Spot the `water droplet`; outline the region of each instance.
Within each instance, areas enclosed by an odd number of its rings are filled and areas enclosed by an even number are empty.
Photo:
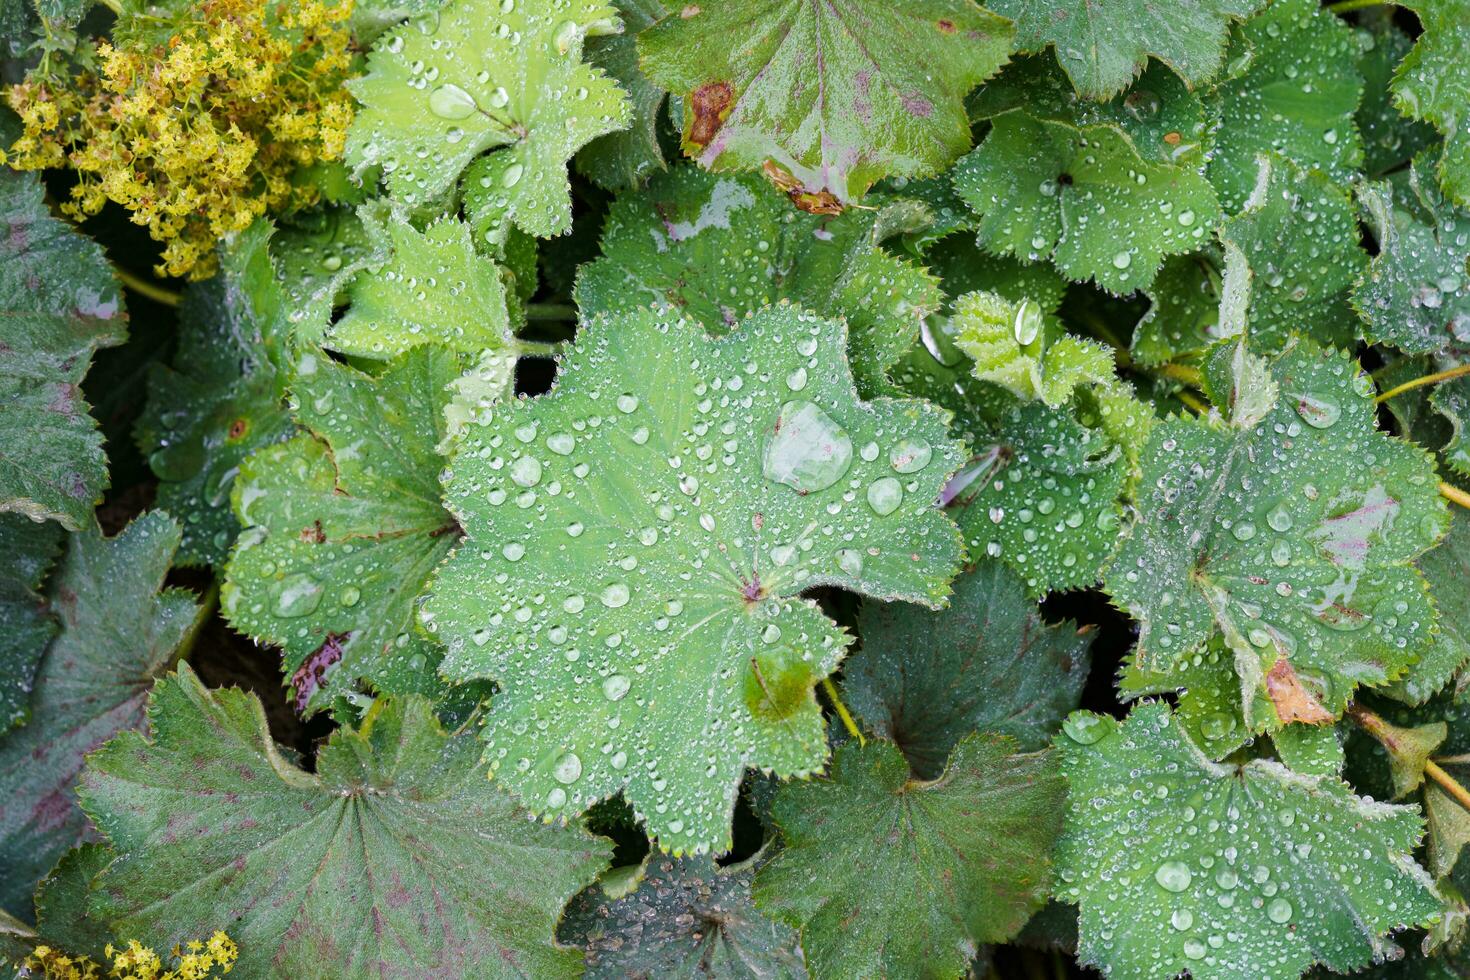
[[[927,441],[919,438],[901,440],[889,454],[890,463],[895,471],[906,474],[920,471],[928,465],[932,457],[932,447]]]
[[[559,432],[551,435],[547,438],[547,448],[559,455],[570,455],[575,449],[575,437],[569,433]]]
[[[1023,347],[1031,345],[1040,334],[1043,324],[1042,312],[1039,304],[1028,298],[1022,301],[1018,306],[1012,323],[1013,337],[1018,344]]]
[[[639,399],[634,395],[625,393],[618,396],[616,400],[616,405],[620,412],[626,414],[630,414],[638,408],[639,404]]]
[[[867,489],[867,499],[870,506],[879,516],[885,516],[894,512],[899,506],[902,501],[903,493],[902,486],[896,478],[890,477],[885,477],[875,481]]]
[[[1310,425],[1319,429],[1324,429],[1333,425],[1341,416],[1341,407],[1336,401],[1328,397],[1307,393],[1301,393],[1294,396],[1297,413]]]
[[[565,805],[567,799],[567,795],[565,791],[559,787],[552,789],[547,795],[546,802],[548,809],[558,809]]]
[[[630,599],[630,591],[627,585],[622,583],[613,583],[604,588],[599,598],[603,604],[609,608],[619,608],[627,604]]]
[[[275,585],[275,614],[284,618],[295,618],[308,615],[316,610],[319,605],[323,592],[322,584],[306,572],[289,574]]]
[[[510,476],[513,482],[522,487],[531,487],[539,484],[542,474],[542,465],[536,458],[529,456],[522,456],[512,463],[510,469]]]
[[[524,166],[519,163],[512,163],[504,172],[501,179],[502,186],[510,188],[516,185],[522,177],[524,170]]]
[[[1170,918],[1171,925],[1177,930],[1184,931],[1192,927],[1194,919],[1192,912],[1187,909],[1175,909]]]
[[[622,699],[629,692],[631,685],[631,680],[623,674],[612,674],[603,680],[602,689],[604,696],[610,701],[616,702]]]
[[[568,784],[576,782],[582,774],[582,762],[575,753],[569,752],[559,758],[552,767],[552,775],[559,783]]]
[[[789,401],[782,406],[773,433],[767,438],[763,458],[763,472],[767,479],[790,487],[801,493],[809,493],[826,489],[841,479],[851,465],[853,452],[851,441],[846,432],[818,406],[808,401]]]
[[[453,84],[446,84],[431,92],[429,98],[429,107],[434,114],[446,120],[455,120],[467,118],[476,111],[477,105],[473,97],[463,89]]]
[[[1274,531],[1283,532],[1289,531],[1293,524],[1291,513],[1284,502],[1279,502],[1267,513],[1266,522]]]
[[[1165,861],[1156,870],[1154,876],[1156,882],[1167,891],[1174,893],[1181,893],[1190,887],[1192,880],[1192,873],[1186,865],[1178,861]]]
[[[1094,744],[1107,734],[1111,727],[1101,717],[1086,713],[1076,713],[1067,717],[1063,723],[1063,729],[1067,736],[1077,743],[1085,745]]]
[[[355,586],[349,585],[343,589],[339,600],[341,605],[345,607],[350,607],[354,606],[360,601],[361,595],[360,589]]]
[[[837,554],[838,565],[844,573],[854,577],[860,576],[863,568],[863,561],[861,553],[854,549],[840,549]]]
[[[806,387],[808,380],[807,370],[803,367],[799,367],[787,376],[786,380],[786,384],[789,389],[793,391],[801,391]]]
[[[1112,258],[1112,263],[1114,267],[1120,270],[1128,268],[1131,263],[1131,254],[1126,251],[1118,251]]]

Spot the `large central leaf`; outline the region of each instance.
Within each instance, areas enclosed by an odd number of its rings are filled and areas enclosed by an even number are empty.
[[[1108,592],[1140,622],[1138,661],[1149,669],[1167,668],[1200,649],[1218,629],[1235,654],[1248,717],[1259,723],[1323,722],[1340,713],[1357,684],[1380,684],[1402,673],[1427,645],[1435,615],[1419,573],[1408,563],[1442,536],[1449,524],[1430,460],[1421,450],[1377,431],[1369,383],[1345,356],[1295,344],[1268,364],[1232,346],[1215,349],[1206,377],[1218,405],[1231,409],[1230,419],[1172,419],[1156,426],[1143,453],[1140,516],[1104,578]],[[1275,718],[1256,719],[1251,708],[1257,693],[1271,700]]]
[[[769,159],[791,174],[806,193],[845,202],[859,198],[874,181],[890,175],[916,176],[939,171],[970,147],[970,132],[962,98],[1002,64],[1011,51],[1012,26],[969,0],[827,0],[821,4],[802,0],[706,0],[662,21],[638,37],[642,66],[655,81],[685,98],[684,149],[705,166],[719,170],[756,168]]]
[[[620,789],[666,850],[728,848],[730,812],[746,766],[791,775],[816,770],[826,757],[826,739],[811,687],[835,667],[848,641],[842,631],[798,592],[828,584],[883,598],[941,605],[961,551],[957,529],[932,505],[961,458],[938,409],[911,399],[859,402],[846,361],[843,325],[781,306],[753,315],[721,340],[709,339],[700,325],[643,310],[586,327],[550,394],[498,408],[490,425],[469,431],[448,478],[447,499],[468,537],[433,582],[424,620],[448,643],[443,671],[454,680],[491,676],[503,687],[484,729],[492,768],[546,818],[570,816]]]
[[[427,699],[378,702],[358,729],[339,729],[319,753],[312,774],[288,762],[271,739],[259,700],[236,689],[209,691],[185,665],[156,685],[148,706],[152,740],[132,731],[90,756],[81,789],[83,803],[118,855],[93,886],[91,912],[126,935],[147,935],[162,946],[225,928],[240,946],[239,974],[245,977],[575,977],[582,957],[551,940],[563,904],[604,865],[608,845],[578,829],[544,828],[527,821],[508,794],[484,780],[474,736],[442,732]]]

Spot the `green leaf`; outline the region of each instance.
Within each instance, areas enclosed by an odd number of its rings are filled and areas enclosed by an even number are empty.
[[[440,12],[385,33],[373,46],[366,75],[347,83],[361,106],[348,134],[347,160],[359,172],[381,165],[390,195],[402,204],[418,205],[446,193],[475,158],[466,185],[484,184],[468,206],[479,227],[509,221],[540,238],[567,232],[571,222],[570,190],[564,165],[589,140],[627,125],[630,107],[617,85],[580,60],[585,36],[617,30],[616,10],[603,0],[573,0],[555,5],[547,0],[521,0],[508,6],[496,0],[452,0]]]
[[[671,307],[704,323],[712,332],[725,333],[746,316],[781,299],[847,319],[850,329],[850,358],[862,393],[872,395],[888,391],[885,372],[915,342],[924,317],[938,309],[943,299],[934,279],[921,268],[884,250],[878,241],[880,212],[852,211],[834,218],[795,213],[783,196],[757,176],[716,176],[685,166],[654,179],[642,192],[621,194],[613,204],[602,237],[603,256],[580,269],[575,293],[584,321],[599,313],[621,314],[651,303]]]
[[[1303,724],[1290,724],[1272,734],[1272,742],[1281,761],[1294,772],[1310,776],[1341,776],[1344,764],[1344,753],[1337,726],[1322,726]]]
[[[636,36],[669,13],[661,0],[613,0],[623,26],[623,33],[590,38],[586,45],[586,55],[591,64],[606,73],[627,93],[631,107],[631,125],[626,129],[598,137],[576,153],[577,170],[603,188],[616,191],[638,186],[652,175],[668,168],[659,139],[659,119],[666,101],[666,92],[647,78],[639,69]]]
[[[179,525],[157,510],[137,519],[115,538],[106,539],[95,529],[71,535],[65,557],[54,576],[49,594],[62,630],[41,659],[30,701],[32,716],[27,724],[0,735],[0,781],[5,801],[0,813],[0,905],[14,915],[31,916],[31,889],[67,849],[81,841],[89,825],[71,795],[84,756],[120,731],[139,726],[143,720],[143,699],[150,682],[173,666],[199,626],[202,611],[191,592],[160,588],[180,540]]]
[[[71,531],[86,526],[109,481],[101,436],[80,388],[95,350],[123,343],[127,335],[121,295],[101,248],[49,213],[37,177],[0,168],[0,338],[0,513],[17,512],[36,520],[57,520]]]
[[[730,814],[746,767],[800,775],[820,768],[828,748],[812,685],[834,669],[849,640],[801,591],[821,584],[933,606],[942,604],[962,550],[955,526],[931,506],[961,458],[938,409],[912,399],[859,402],[845,361],[846,329],[783,305],[746,318],[725,339],[709,339],[699,324],[646,310],[594,321],[581,332],[550,394],[497,408],[490,425],[469,431],[445,481],[448,505],[468,535],[432,583],[424,620],[448,645],[443,671],[451,680],[492,677],[502,686],[484,730],[492,770],[546,819],[569,816],[620,790],[663,849],[678,853],[730,848]]]
[[[1470,658],[1470,591],[1465,586],[1470,580],[1470,517],[1460,508],[1454,508],[1449,532],[1438,546],[1419,557],[1418,565],[1439,611],[1438,628],[1429,647],[1407,673],[1384,690],[1386,695],[1410,704],[1421,704],[1452,680]]]
[[[1315,961],[1344,973],[1384,958],[1396,949],[1384,936],[1393,929],[1427,922],[1440,911],[1427,876],[1409,855],[1423,833],[1416,810],[1359,798],[1337,778],[1302,776],[1270,761],[1256,760],[1237,766],[1211,763],[1180,730],[1164,704],[1152,703],[1136,707],[1124,723],[1082,711],[1068,719],[1058,749],[1070,789],[1066,825],[1056,856],[1062,898],[1081,906],[1079,959],[1113,977],[1166,980],[1186,971],[1196,980],[1294,979]]]
[[[52,522],[38,523],[18,514],[0,514],[0,738],[6,729],[25,720],[30,715],[30,703],[36,669],[45,648],[57,631],[56,624],[37,591],[60,549],[62,534],[60,527]]]
[[[956,166],[954,180],[961,197],[980,214],[978,241],[990,251],[1032,261],[1050,258],[1061,272],[1074,281],[1094,280],[1101,288],[1121,294],[1148,287],[1166,255],[1192,251],[1200,246],[1219,215],[1215,195],[1208,182],[1192,170],[1143,160],[1123,132],[1108,124],[1078,127],[1035,119],[1020,110],[997,117],[986,140]]]
[[[1470,102],[1470,85],[1463,67],[1470,58],[1470,3],[1465,0],[1401,0],[1418,15],[1423,30],[1412,50],[1399,66],[1392,84],[1395,103],[1407,116],[1433,125],[1445,137],[1437,172],[1445,194],[1461,205],[1470,206],[1470,137],[1466,131],[1466,107]]]
[[[1050,853],[1059,830],[1065,788],[1048,753],[1013,754],[1013,743],[1005,737],[973,734],[958,742],[941,777],[928,783],[912,780],[903,754],[892,743],[846,744],[836,751],[829,778],[784,786],[777,795],[774,812],[786,845],[755,877],[756,905],[800,929],[806,959],[814,977],[900,976],[960,977],[982,943],[1010,939],[1043,902],[1050,883]]]
[[[370,377],[321,355],[304,354],[293,387],[297,419],[310,433],[258,452],[243,463],[233,491],[233,505],[245,530],[230,558],[222,591],[222,609],[233,627],[260,641],[281,647],[298,710],[321,708],[365,677],[381,692],[428,692],[440,654],[435,643],[415,628],[417,602],[431,573],[458,539],[457,526],[441,504],[438,477],[443,464],[435,449],[444,432],[443,407],[457,372],[455,356],[441,348],[423,345],[389,363],[380,377]]]
[[[296,431],[285,403],[287,322],[283,313],[284,301],[267,247],[272,232],[268,224],[260,221],[222,249],[220,273],[189,288],[180,311],[180,337],[173,367],[154,365],[149,381],[149,398],[137,424],[136,437],[159,481],[156,505],[181,518],[183,540],[178,561],[183,564],[222,565],[239,527],[230,508],[231,489],[244,459],[257,449],[287,439]]]
[[[1161,163],[1199,165],[1207,145],[1206,117],[1202,101],[1179,76],[1159,62],[1153,62],[1127,89],[1102,102],[1078,95],[1053,59],[1042,55],[1018,58],[973,94],[967,103],[971,119],[990,119],[1015,109],[1023,109],[1035,117],[1079,127],[1109,123],[1124,131],[1144,158]]]
[[[1396,193],[1387,184],[1369,185],[1360,192],[1380,249],[1354,292],[1353,303],[1368,322],[1366,333],[1370,342],[1390,344],[1408,353],[1437,352],[1470,339],[1470,274],[1466,274],[1470,253],[1470,214],[1444,199],[1428,170],[1428,160],[1422,155],[1415,159],[1405,193]]]
[[[953,234],[937,242],[927,254],[931,273],[939,277],[942,290],[950,300],[969,292],[983,290],[996,293],[1013,302],[1031,299],[1046,313],[1053,313],[1061,306],[1068,284],[1049,263],[1024,263],[1010,257],[993,255],[980,249],[972,234]]]
[[[1218,120],[1216,142],[1207,173],[1227,214],[1238,211],[1251,195],[1258,173],[1257,156],[1275,152],[1304,167],[1320,169],[1337,181],[1347,181],[1363,159],[1363,145],[1354,120],[1364,85],[1356,64],[1362,46],[1354,30],[1314,0],[1276,0],[1244,25],[1243,41],[1254,49],[1250,65],[1240,76],[1222,81],[1212,100]]]
[[[1360,236],[1353,201],[1322,172],[1302,169],[1281,157],[1261,156],[1255,188],[1241,211],[1224,222],[1220,237],[1227,246],[1239,249],[1252,273],[1247,318],[1251,347],[1260,351],[1278,350],[1298,331],[1325,345],[1351,349],[1358,337],[1359,321],[1348,300],[1356,280],[1369,262],[1359,243]]]
[[[1012,49],[1012,25],[968,0],[916,0],[896,5],[883,0],[845,0],[816,6],[801,0],[706,0],[665,19],[638,37],[640,64],[649,77],[684,100],[683,150],[706,168],[717,170],[755,169],[770,161],[820,206],[857,201],[874,182],[888,176],[922,176],[943,170],[970,147],[970,132],[962,98],[1003,64]]]
[[[708,855],[674,859],[654,855],[637,890],[615,899],[596,886],[579,896],[568,909],[558,932],[561,939],[586,949],[588,980],[607,978],[749,978],[753,980],[806,977],[795,931],[766,917],[751,903],[750,888],[760,858],[722,869]]]
[[[1134,360],[1146,367],[1160,365],[1199,353],[1223,338],[1220,322],[1223,259],[1214,248],[1194,253],[1168,257],[1146,293],[1150,301],[1149,309],[1137,324],[1131,343],[1131,354]]]
[[[1054,320],[1048,323],[1039,304],[1028,299],[1013,303],[994,293],[979,291],[959,296],[954,302],[951,326],[955,345],[971,357],[975,377],[1003,388],[1024,401],[1040,401],[1055,409],[1069,401],[1076,387],[1113,378],[1113,354],[1101,343],[1071,336]]]
[[[1368,29],[1368,47],[1359,58],[1358,67],[1365,80],[1364,94],[1355,120],[1363,139],[1365,154],[1363,169],[1370,177],[1379,177],[1402,166],[1423,149],[1435,141],[1436,135],[1432,127],[1422,122],[1406,118],[1394,104],[1389,82],[1394,70],[1415,44],[1409,36],[1393,22],[1392,7],[1384,6],[1382,16],[1366,18],[1363,26]]]
[[[301,219],[301,223],[283,228],[269,242],[269,251],[275,261],[278,285],[285,298],[285,311],[294,339],[309,344],[321,343],[331,322],[333,311],[345,297],[345,287],[361,270],[384,260],[382,236],[373,236],[357,212],[346,208],[332,208]]]
[[[1408,563],[1442,536],[1449,522],[1431,462],[1421,450],[1377,431],[1370,383],[1349,357],[1297,342],[1266,362],[1233,344],[1215,348],[1205,374],[1214,404],[1233,413],[1230,418],[1172,419],[1155,426],[1144,454],[1139,515],[1104,577],[1108,593],[1139,622],[1138,661],[1145,670],[1165,670],[1197,650],[1219,630],[1236,656],[1247,719],[1257,729],[1298,721],[1322,724],[1340,713],[1358,684],[1381,684],[1398,676],[1427,649],[1435,616],[1421,575]],[[1255,709],[1260,695],[1275,709]]]
[[[1470,382],[1462,376],[1437,383],[1425,395],[1425,388],[1405,393],[1389,401],[1397,419],[1403,415],[1418,423],[1420,415],[1429,415],[1430,419],[1420,423],[1419,432],[1405,428],[1421,444],[1435,444],[1423,438],[1424,431],[1432,431],[1432,422],[1443,420],[1449,431],[1439,450],[1440,458],[1451,470],[1462,476],[1470,475],[1470,430],[1466,427],[1470,419]],[[1429,372],[1429,366],[1414,370],[1405,370],[1397,382],[1384,377],[1381,387],[1386,391],[1396,383],[1411,380]],[[1464,342],[1455,342],[1451,348],[1455,356],[1443,358],[1446,369],[1457,366],[1454,362],[1463,358]],[[1418,406],[1411,401],[1418,395]]]
[[[259,700],[236,689],[207,690],[186,665],[157,684],[149,701],[150,741],[134,731],[121,735],[90,757],[80,785],[83,804],[118,855],[93,886],[93,913],[112,923],[119,934],[147,936],[160,947],[225,928],[241,949],[236,969],[242,976],[314,976],[326,969],[346,976],[574,977],[580,973],[580,953],[553,943],[552,933],[563,904],[604,866],[610,847],[579,829],[542,827],[526,820],[510,797],[486,779],[473,734],[445,734],[424,698],[377,703],[359,729],[338,729],[317,756],[314,773],[304,772],[285,759],[271,739]]]
[[[1017,41],[1022,50],[1039,51],[1054,45],[1057,60],[1081,95],[1096,100],[1105,99],[1127,87],[1144,69],[1151,55],[1166,64],[1193,87],[1210,80],[1220,71],[1224,59],[1227,30],[1231,22],[1251,15],[1265,0],[1203,0],[1187,3],[1150,3],[1145,0],[1120,0],[1103,4],[1085,0],[990,0],[992,8],[1016,21]]]
[[[939,612],[922,611],[904,604],[865,603],[857,627],[864,646],[845,662],[843,690],[848,705],[867,730],[898,743],[919,779],[938,778],[954,745],[974,730],[1011,736],[1023,752],[1045,747],[1067,713],[1076,707],[1090,667],[1091,631],[1067,622],[1054,626],[1045,624],[1017,575],[1000,562],[985,560],[955,581],[950,608]]]

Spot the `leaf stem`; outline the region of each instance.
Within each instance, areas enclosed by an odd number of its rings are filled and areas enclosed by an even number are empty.
[[[1470,494],[1442,480],[1439,485],[1439,491],[1442,496],[1459,506],[1470,509]]]
[[[1207,415],[1209,410],[1207,405],[1191,392],[1183,390],[1173,393],[1176,398],[1199,415]]]
[[[1388,0],[1337,0],[1326,5],[1325,10],[1334,13],[1342,13],[1384,5]]]
[[[1375,403],[1381,403],[1407,391],[1470,374],[1470,363],[1449,369],[1422,376],[1400,384],[1380,394],[1374,399]]]
[[[1200,372],[1197,368],[1171,362],[1159,366],[1154,371],[1164,377],[1179,381],[1197,388],[1202,385],[1202,377]]]
[[[533,341],[521,339],[517,339],[516,344],[519,353],[524,356],[543,357],[555,357],[565,353],[569,345],[567,341],[553,342]]]
[[[848,733],[858,741],[860,747],[865,746],[866,740],[849,711],[841,699],[836,688],[829,676],[821,681],[823,690],[839,717]]]
[[[528,320],[535,321],[549,321],[574,322],[577,317],[577,311],[575,306],[571,304],[555,303],[533,303],[525,304],[525,309]]]
[[[179,306],[181,299],[180,293],[166,288],[150,280],[145,279],[118,265],[114,265],[114,270],[119,280],[125,288],[144,297],[164,305],[175,307]]]
[[[1349,705],[1346,715],[1355,723],[1378,741],[1392,754],[1398,748],[1382,718],[1373,711],[1358,704]],[[1470,792],[1450,774],[1432,760],[1425,760],[1423,774],[1433,781],[1466,810],[1470,812]]]
[[[205,626],[212,618],[218,607],[220,591],[218,580],[212,581],[208,589],[202,596],[193,623],[175,651],[175,663],[187,660],[198,638],[204,631]]]

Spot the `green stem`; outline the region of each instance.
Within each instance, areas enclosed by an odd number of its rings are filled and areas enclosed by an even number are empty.
[[[168,289],[150,280],[145,279],[119,266],[114,265],[115,274],[126,289],[161,304],[173,307],[179,306],[181,298],[180,293]]]
[[[1383,5],[1389,0],[1336,0],[1336,2],[1326,4],[1325,10],[1334,13],[1344,13]]]
[[[1460,377],[1470,373],[1470,363],[1453,368],[1425,375],[1400,384],[1382,393],[1375,398],[1375,403],[1381,403],[1407,391]]]
[[[212,583],[201,599],[198,611],[191,627],[176,649],[176,661],[184,661],[188,659],[199,636],[203,633],[206,626],[211,620],[218,607],[219,599],[219,584],[217,580]]]
[[[122,8],[120,0],[98,0],[98,2],[105,6],[116,15],[121,16],[122,12]]]
[[[565,353],[570,345],[568,341],[550,342],[536,341],[517,339],[516,343],[518,351],[522,356],[543,357],[556,357]]]
[[[1439,485],[1439,491],[1442,496],[1464,508],[1470,509],[1470,494],[1446,482],[1441,481]]]
[[[1351,720],[1381,743],[1392,753],[1395,749],[1390,731],[1376,713],[1360,705],[1354,704],[1349,706],[1346,714]],[[1448,795],[1470,812],[1470,790],[1467,789],[1433,760],[1425,760],[1424,775],[1434,782]]]
[[[577,311],[575,306],[571,304],[549,303],[527,303],[525,308],[528,319],[534,321],[559,321],[568,322],[577,320]]]
[[[830,677],[822,679],[823,690],[839,717],[848,733],[857,740],[860,746],[865,746],[866,742],[864,737],[852,716],[838,694],[837,690]]]

